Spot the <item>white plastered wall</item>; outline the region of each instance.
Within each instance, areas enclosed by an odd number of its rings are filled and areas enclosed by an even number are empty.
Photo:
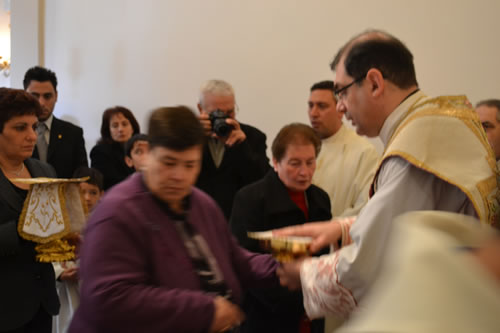
[[[201,81],[212,78],[223,78],[234,85],[240,110],[238,118],[263,130],[267,134],[269,146],[277,132],[284,124],[296,121],[307,123],[306,103],[311,83],[334,77],[328,66],[338,48],[353,35],[369,28],[384,29],[402,39],[413,52],[420,86],[429,95],[452,94],[466,94],[473,103],[481,99],[500,96],[500,46],[498,42],[500,1],[494,0],[459,1],[447,0],[400,1],[396,0],[365,1],[361,0],[343,1],[258,0],[254,1],[216,0],[169,1],[153,0],[89,0],[83,1],[45,0],[44,33],[44,65],[57,73],[59,81],[59,98],[55,114],[84,127],[88,150],[98,138],[102,111],[109,106],[124,105],[133,110],[145,131],[148,111],[158,106],[182,104],[195,108]],[[13,67],[12,86],[19,86],[30,59],[37,60],[38,48],[35,41],[20,43],[13,40],[13,56],[21,53],[29,59]],[[41,0],[14,0],[12,6],[14,39],[20,27],[38,28],[27,15]]]

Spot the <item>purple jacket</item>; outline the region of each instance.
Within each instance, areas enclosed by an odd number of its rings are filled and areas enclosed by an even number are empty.
[[[207,332],[214,316],[213,297],[200,290],[200,283],[184,245],[173,224],[144,185],[141,174],[136,174],[112,189],[105,196],[92,214],[85,232],[81,256],[80,276],[82,280],[80,305],[70,326],[70,332]],[[251,253],[240,247],[230,232],[222,212],[213,200],[201,190],[193,188],[187,219],[206,240],[221,269],[228,287],[232,290],[235,302],[241,303],[243,291],[249,288],[265,288],[275,286],[278,282],[275,272],[278,265],[270,256]]]

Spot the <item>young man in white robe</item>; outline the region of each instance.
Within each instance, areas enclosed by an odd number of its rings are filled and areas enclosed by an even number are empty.
[[[342,123],[343,114],[336,109],[336,101],[334,95],[334,81],[322,81],[312,85],[308,103],[308,115],[312,127],[322,141],[322,148],[316,160],[317,166],[313,179],[313,184],[319,186],[329,194],[332,207],[332,216],[350,216],[357,215],[368,199],[370,186],[376,170],[380,156],[373,145],[366,139],[358,135],[351,129]]]

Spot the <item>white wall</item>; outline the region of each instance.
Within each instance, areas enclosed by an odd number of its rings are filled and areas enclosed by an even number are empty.
[[[10,2],[11,10],[11,72],[10,76],[11,80],[11,86],[14,88],[22,88],[22,83],[24,75],[27,69],[35,65],[39,64],[38,24],[39,0],[15,0]]]
[[[114,0],[99,1],[95,0],[80,1],[46,0],[45,35],[45,65],[57,73],[60,84],[56,114],[70,119],[84,128],[89,149],[99,136],[100,116],[106,107],[121,104],[132,109],[143,127],[149,111],[156,106],[184,104],[195,108],[198,88],[202,81],[211,78],[224,78],[234,85],[241,112],[237,117],[242,121],[254,125],[268,134],[268,146],[281,126],[292,121],[307,122],[306,102],[311,84],[320,80],[333,78],[328,65],[338,48],[353,35],[368,28],[384,29],[402,39],[414,53],[418,80],[424,91],[431,95],[446,94],[467,94],[473,103],[481,99],[500,96],[500,67],[498,61],[500,46],[498,42],[500,1],[492,0],[461,1],[453,0],[434,0],[406,1],[390,0],[368,1],[357,0],[345,1],[258,0],[252,1],[217,0],[206,1]]]

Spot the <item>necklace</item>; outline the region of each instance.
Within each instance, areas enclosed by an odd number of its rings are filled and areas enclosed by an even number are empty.
[[[22,172],[24,169],[24,163],[22,163],[21,168],[17,171],[12,171],[6,170],[7,172],[12,174],[16,176],[17,177],[19,177]]]

